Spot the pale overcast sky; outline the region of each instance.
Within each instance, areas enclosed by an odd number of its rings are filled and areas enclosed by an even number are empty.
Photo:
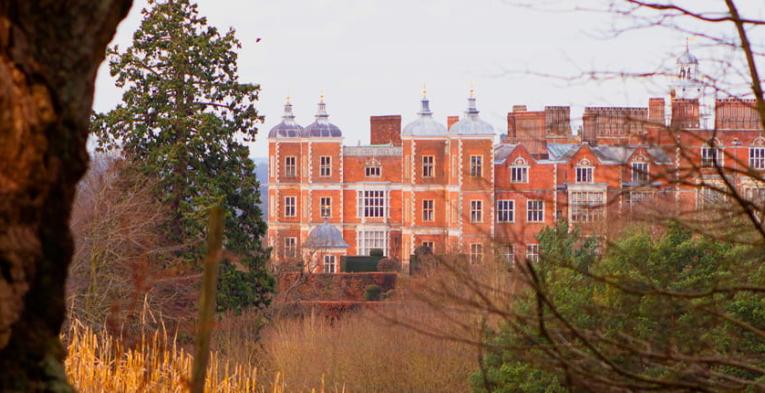
[[[572,105],[574,118],[580,117],[583,105],[645,106],[649,95],[664,95],[669,90],[665,82],[616,81],[573,85],[559,80],[507,72],[528,70],[541,73],[570,74],[583,70],[644,71],[674,63],[674,57],[684,49],[684,35],[666,30],[636,31],[607,41],[598,35],[612,26],[612,15],[562,12],[550,13],[514,7],[500,0],[200,0],[198,9],[214,25],[223,30],[233,25],[242,44],[239,64],[241,81],[259,83],[262,88],[258,110],[267,117],[251,150],[254,157],[267,156],[266,137],[269,129],[280,121],[285,96],[292,96],[297,120],[302,126],[312,122],[320,92],[325,92],[330,120],[342,129],[346,146],[369,143],[369,115],[402,114],[404,123],[414,119],[419,108],[420,91],[426,83],[433,113],[444,123],[447,115],[462,114],[470,84],[475,86],[482,117],[493,124],[499,133],[506,132],[506,115],[514,104],[527,104],[530,110],[540,109],[545,105]],[[103,66],[97,81],[95,109],[103,112],[117,104],[122,96]],[[128,18],[120,27],[113,43],[126,47],[140,21],[140,9],[146,5],[144,0],[137,0]]]

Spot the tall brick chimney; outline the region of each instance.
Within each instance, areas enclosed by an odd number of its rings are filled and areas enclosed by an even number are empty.
[[[649,98],[649,116],[648,120],[652,125],[656,125],[663,126],[665,121],[665,102],[664,98],[658,97]]]
[[[759,114],[756,108],[756,101],[752,99],[727,98],[729,99],[717,99],[715,102],[715,129],[755,130],[762,129]]]
[[[674,98],[672,101],[672,107],[671,126],[677,128],[700,128],[700,108],[698,99],[692,99]]]
[[[389,144],[396,146],[401,146],[401,139],[400,135],[401,131],[401,115],[384,115],[382,116],[370,116],[370,140],[372,145]]]

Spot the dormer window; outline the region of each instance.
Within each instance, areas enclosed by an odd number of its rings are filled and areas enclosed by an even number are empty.
[[[528,183],[528,164],[524,158],[518,157],[513,163],[510,169],[511,175],[511,183]]]
[[[380,177],[381,175],[381,167],[380,163],[376,160],[372,159],[366,163],[365,168],[365,176],[368,177]]]
[[[368,177],[380,177],[381,175],[381,168],[378,166],[369,166],[365,168],[365,175]]]
[[[588,159],[582,159],[577,165],[575,169],[576,171],[576,183],[593,183],[593,176],[594,168]]]
[[[631,178],[633,183],[639,184],[643,184],[649,182],[649,163],[641,161],[636,161],[631,163]]]

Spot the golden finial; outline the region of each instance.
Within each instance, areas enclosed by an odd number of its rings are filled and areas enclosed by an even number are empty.
[[[320,103],[325,103],[325,97],[324,90],[322,90],[320,94]]]
[[[471,82],[470,87],[469,94],[469,98],[475,98],[475,92],[474,83]]]
[[[286,97],[286,104],[289,105],[291,104],[291,97],[292,96],[288,95]]]
[[[422,91],[422,97],[423,99],[427,98],[427,89],[426,84],[423,84]]]

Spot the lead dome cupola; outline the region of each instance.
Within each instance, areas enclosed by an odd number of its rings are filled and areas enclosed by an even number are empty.
[[[420,136],[447,136],[447,130],[445,126],[433,119],[433,115],[429,106],[429,101],[425,90],[423,90],[423,95],[421,101],[421,109],[418,113],[418,118],[405,126],[400,134],[403,136],[411,136],[415,137]]]
[[[284,108],[284,113],[282,117],[282,121],[271,129],[268,135],[269,138],[297,138],[301,136],[303,129],[300,125],[295,122],[295,117],[293,113],[292,106],[289,96],[287,97]]]
[[[476,98],[473,90],[471,88],[468,100],[468,106],[464,114],[465,116],[450,127],[449,132],[450,135],[494,135],[495,131],[493,126],[479,117],[479,112],[476,106]]]
[[[314,122],[308,125],[303,129],[302,136],[305,137],[343,137],[340,128],[328,121],[329,116],[326,110],[326,105],[323,94],[318,104],[318,110]]]

